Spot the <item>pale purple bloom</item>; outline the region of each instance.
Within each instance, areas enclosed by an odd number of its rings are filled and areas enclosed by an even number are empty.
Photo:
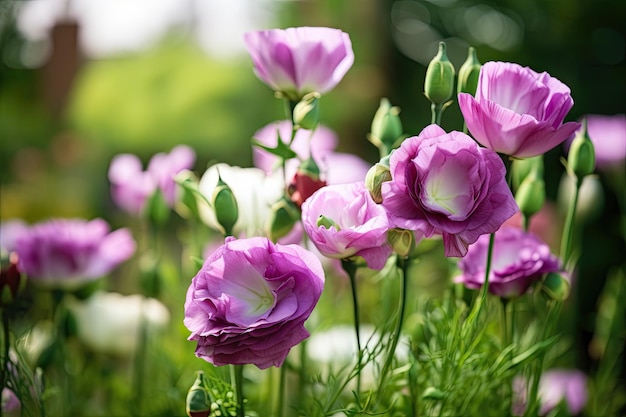
[[[310,336],[303,325],[318,301],[324,286],[324,273],[320,262],[315,255],[299,246],[274,244],[266,238],[256,237],[237,240],[230,236],[204,263],[197,275],[193,279],[186,296],[184,325],[192,332],[188,340],[197,341],[196,355],[217,366],[229,364],[253,364],[262,369],[272,366],[281,366],[291,348]]]
[[[370,268],[379,270],[383,268],[392,250],[387,241],[387,232],[390,227],[386,212],[382,206],[376,204],[362,181],[349,184],[332,185],[321,188],[305,201],[302,207],[302,221],[304,228],[311,240],[322,254],[328,257],[336,259],[344,259],[356,256],[362,257],[367,263]],[[336,224],[336,226],[318,225],[317,221],[322,215]]]
[[[16,251],[19,257],[19,270],[38,283],[51,287],[74,289],[87,282],[95,280],[109,273],[122,262],[130,258],[134,253],[136,245],[128,229],[121,229],[111,232],[108,224],[102,218],[89,221],[78,219],[54,219],[34,225],[19,236],[16,242]]]
[[[469,136],[455,131],[447,133],[437,125],[429,125],[417,136],[406,139],[399,148],[390,155],[390,167],[392,181],[382,183],[383,205],[395,227],[416,231],[416,238],[429,237],[436,234],[442,234],[446,255],[458,257],[466,255],[468,245],[475,242],[481,235],[493,233],[519,209],[505,180],[505,167],[498,155],[492,150],[479,147]]]
[[[149,163],[147,170],[143,170],[142,164],[137,156],[129,154],[120,154],[113,158],[109,168],[108,176],[112,186],[112,198],[118,206],[133,214],[139,214],[144,210],[146,202],[153,193],[159,189],[169,207],[173,207],[177,199],[177,186],[173,178],[182,170],[191,168],[195,161],[195,153],[190,147],[183,145],[178,145],[169,154],[163,153],[154,154]]]
[[[342,184],[363,180],[370,166],[367,162],[355,155],[335,152],[339,140],[336,133],[332,130],[324,126],[318,126],[313,132],[305,129],[298,130],[290,147],[297,155],[297,157],[286,161],[286,178],[289,180],[294,177],[301,160],[305,160],[312,157],[319,167],[323,179],[329,184]],[[292,123],[288,119],[271,123],[260,129],[254,134],[254,138],[260,143],[269,147],[275,147],[280,139],[286,144],[290,142],[292,131]],[[265,150],[255,146],[253,150],[253,160],[255,166],[265,171],[268,175],[273,172],[282,172],[279,158]]]
[[[539,415],[546,415],[559,406],[563,400],[570,415],[578,415],[583,411],[588,399],[587,382],[587,378],[585,374],[579,370],[567,369],[551,369],[544,372],[541,376],[538,389]],[[527,406],[527,397],[528,383],[521,377],[516,377],[513,381],[513,399],[512,414],[519,417],[525,413]]]
[[[354,61],[354,55],[349,35],[338,29],[322,27],[297,27],[299,28],[277,29],[249,32],[244,35],[244,40],[254,66],[256,76],[273,89],[284,93],[291,101],[297,101],[308,92],[315,92],[324,93],[335,87],[351,67]]]
[[[469,131],[479,143],[497,152],[519,158],[533,157],[545,153],[570,138],[581,125],[576,122],[562,123],[573,104],[569,88],[559,80],[550,76],[547,72],[538,73],[529,68],[514,63],[496,62],[487,62],[481,68],[475,97],[464,92],[458,95],[459,104]]]
[[[525,293],[531,285],[546,273],[559,271],[559,259],[550,252],[550,248],[535,235],[517,228],[505,226],[496,232],[492,257],[492,263],[489,278],[489,292],[504,298],[516,297]],[[485,283],[485,272],[490,235],[482,235],[474,244],[470,245],[466,256],[457,263],[463,274],[454,279],[469,288],[478,289]]]
[[[21,408],[21,403],[15,393],[11,389],[7,388],[2,388],[1,397],[1,404],[0,404],[3,413],[15,412],[17,413]]]
[[[4,253],[5,251],[9,253],[15,251],[16,243],[19,236],[28,230],[28,225],[23,221],[19,219],[13,219],[0,222],[0,253]]]
[[[589,114],[585,116],[587,124],[587,133],[594,146],[596,159],[596,163],[599,168],[606,168],[626,163],[626,114],[606,115]],[[570,141],[566,145],[569,149]]]

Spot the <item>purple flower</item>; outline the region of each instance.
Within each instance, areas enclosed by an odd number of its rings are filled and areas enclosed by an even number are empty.
[[[290,147],[299,157],[286,161],[286,179],[292,179],[296,173],[301,160],[305,160],[312,157],[319,167],[323,178],[329,184],[338,184],[354,182],[363,180],[371,165],[357,156],[350,154],[334,152],[338,144],[338,138],[335,132],[324,126],[320,126],[312,132],[305,129],[298,130]],[[260,143],[269,147],[276,147],[279,137],[286,145],[290,141],[292,130],[292,122],[287,120],[270,123],[254,133],[254,138]],[[277,170],[279,161],[278,157],[258,147],[253,147],[253,155],[254,165],[263,170],[269,175]]]
[[[281,366],[291,348],[310,335],[303,325],[318,301],[324,285],[324,273],[320,262],[315,255],[299,246],[274,244],[266,238],[256,237],[237,240],[231,237],[207,259],[189,287],[186,298],[184,324],[191,332],[189,339],[197,341],[196,355],[218,366],[229,364],[253,364],[262,369],[272,366]]]
[[[54,219],[33,226],[19,236],[16,241],[16,251],[19,257],[18,267],[20,271],[26,273],[32,280],[47,286],[68,289],[74,289],[83,284],[106,275],[120,263],[130,258],[134,253],[136,245],[128,229],[120,229],[109,233],[109,225],[102,219],[87,221],[80,219]]]
[[[587,124],[587,133],[594,146],[596,159],[596,163],[599,168],[610,167],[623,164],[626,159],[626,114],[606,115],[601,115],[591,114],[585,116]],[[572,141],[568,141],[567,145],[568,149]]]
[[[532,283],[541,278],[543,274],[559,271],[559,261],[557,257],[551,254],[549,247],[534,234],[525,232],[517,228],[505,226],[496,232],[493,251],[491,271],[489,277],[489,291],[493,294],[505,298],[516,297],[525,293]],[[467,254],[458,264],[463,274],[455,278],[455,282],[462,283],[469,288],[476,289],[480,288],[485,280],[485,272],[489,242],[489,235],[482,235],[474,244],[470,245]]]
[[[577,370],[557,369],[553,369],[544,372],[540,378],[538,390],[538,399],[540,404],[539,415],[546,415],[559,406],[562,401],[565,401],[566,406],[570,415],[577,415],[582,412],[587,402],[588,394],[586,386],[587,382],[587,376],[582,372]],[[519,417],[525,413],[527,406],[527,397],[528,383],[521,377],[516,377],[513,381],[513,399],[512,414]]]
[[[469,131],[479,143],[497,152],[520,158],[533,157],[544,153],[570,138],[581,125],[576,122],[563,123],[564,118],[573,105],[569,87],[545,72],[539,74],[529,68],[512,63],[496,62],[487,62],[481,67],[475,99],[471,94],[463,93],[458,94],[459,104]]]
[[[437,234],[443,235],[445,255],[458,257],[466,255],[468,245],[475,242],[481,235],[493,233],[519,209],[505,180],[505,167],[498,155],[489,149],[479,147],[469,136],[455,131],[447,133],[437,125],[429,125],[416,137],[407,138],[398,149],[391,154],[390,165],[392,180],[382,184],[383,205],[395,227],[416,231],[416,238],[427,237]]]
[[[276,91],[283,92],[291,101],[297,101],[308,92],[314,92],[324,93],[335,87],[354,63],[354,55],[350,39],[347,34],[338,29],[322,27],[301,27],[297,28],[279,29],[249,32],[244,35],[244,40],[254,66],[254,71],[258,78]]]
[[[151,158],[146,171],[143,170],[141,161],[135,155],[127,154],[121,154],[114,157],[109,168],[108,176],[112,186],[112,198],[118,206],[131,213],[138,215],[143,211],[147,200],[157,189],[161,191],[166,203],[173,208],[177,198],[177,187],[173,177],[181,171],[192,167],[195,160],[195,152],[189,147],[181,144],[173,149],[169,154],[161,153],[156,154]]]
[[[383,268],[392,250],[387,241],[387,232],[390,227],[386,212],[382,206],[375,204],[362,181],[349,184],[342,184],[323,187],[306,200],[302,206],[302,221],[304,228],[311,240],[322,254],[330,258],[341,259],[357,256],[364,258],[370,268],[379,270]],[[321,216],[331,221],[333,225],[317,224]]]

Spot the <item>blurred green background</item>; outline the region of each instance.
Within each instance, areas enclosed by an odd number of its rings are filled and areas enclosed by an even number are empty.
[[[160,28],[150,14],[155,5],[147,3],[137,15],[135,35],[130,10],[98,11],[106,3],[90,2],[45,0],[23,2],[3,0],[0,5],[0,219],[20,218],[32,222],[51,217],[104,217],[119,227],[123,218],[111,201],[106,173],[112,156],[123,151],[139,155],[146,163],[152,154],[169,150],[177,144],[190,144],[197,152],[196,170],[200,175],[212,160],[243,166],[251,165],[250,141],[255,131],[272,121],[284,118],[282,103],[254,75],[241,38],[242,30],[294,26],[335,26],[350,34],[356,58],[353,67],[337,88],[322,98],[321,121],[340,134],[340,150],[353,152],[374,163],[378,151],[365,139],[381,96],[400,107],[406,133],[416,134],[430,122],[430,104],[423,95],[424,72],[441,39],[447,42],[449,57],[457,69],[466,58],[467,46],[475,46],[482,62],[493,60],[512,61],[550,74],[570,86],[575,103],[566,120],[575,120],[588,113],[605,114],[624,113],[626,106],[626,3],[622,0],[512,0],[490,1],[439,0],[265,1],[215,2],[213,9],[203,8],[200,1],[174,1],[172,22],[164,18]],[[578,333],[577,348],[580,367],[589,366],[587,348],[596,301],[608,271],[624,262],[626,248],[620,232],[625,194],[612,191],[607,178],[599,173],[605,193],[602,211],[586,221],[580,240],[586,257],[581,258],[580,281],[570,308],[571,325]],[[559,160],[564,151],[559,147],[546,155],[546,178],[549,199],[555,201],[563,169]],[[456,103],[444,113],[442,125],[447,130],[461,130],[462,120]],[[62,5],[36,12],[24,10],[48,2]],[[91,30],[96,21],[110,28],[110,32]],[[112,45],[106,46],[107,36],[125,34]],[[139,30],[152,30],[150,37]]]

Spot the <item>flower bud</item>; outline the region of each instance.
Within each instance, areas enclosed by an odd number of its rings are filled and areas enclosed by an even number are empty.
[[[581,129],[577,133],[570,147],[567,162],[568,171],[574,174],[578,179],[582,179],[584,177],[593,173],[595,166],[595,153],[594,146],[587,132],[587,124],[585,120]]]
[[[469,46],[468,55],[466,60],[459,69],[457,91],[459,93],[468,93],[472,95],[475,95],[477,87],[478,79],[481,67],[481,64],[477,57],[475,48]]]
[[[211,410],[211,402],[208,391],[205,384],[204,373],[203,371],[196,371],[196,378],[192,386],[189,390],[186,399],[186,412],[189,417],[209,417]]]
[[[568,279],[562,273],[552,272],[547,274],[542,283],[541,289],[543,294],[548,298],[554,300],[559,301],[563,301],[567,299],[569,295],[570,291],[570,283]]]
[[[313,159],[309,158],[301,163],[293,179],[288,188],[288,193],[293,203],[300,207],[304,201],[316,191],[326,185],[326,182],[320,179],[320,172],[319,168]]]
[[[325,216],[326,215],[320,215],[317,220],[316,225],[318,227],[322,226],[327,229],[329,229],[333,226],[339,232],[340,228],[336,223],[335,221],[330,218]]]
[[[303,96],[303,98],[297,103],[293,109],[293,113],[292,115],[294,124],[298,127],[304,129],[313,130],[317,127],[319,118],[319,100],[321,96],[318,92],[312,92]]]
[[[395,252],[402,257],[407,257],[411,251],[413,247],[414,239],[413,232],[405,229],[394,228],[389,230],[387,234],[387,238],[389,243],[392,247]]]
[[[519,188],[524,179],[533,171],[536,171],[539,176],[543,178],[544,172],[544,168],[543,155],[522,159],[513,159],[511,167],[512,183],[514,189]]]
[[[164,225],[167,221],[169,217],[170,213],[170,209],[168,205],[160,188],[157,188],[147,200],[146,205],[144,209],[144,213],[152,224],[160,226]]]
[[[9,256],[9,262],[7,266],[3,265],[0,270],[0,306],[4,306],[12,304],[18,296],[22,286],[23,282],[21,275],[17,267],[18,259],[18,255],[13,252]]]
[[[529,218],[538,212],[543,206],[545,199],[545,182],[537,172],[536,170],[533,170],[521,183],[515,195],[515,198],[522,214],[527,218]]]
[[[288,234],[293,228],[295,224],[300,218],[300,212],[297,206],[290,200],[283,196],[281,199],[272,205],[271,212],[269,220],[267,233],[269,238],[274,242]]]
[[[399,114],[400,110],[399,107],[391,106],[390,102],[385,97],[380,101],[380,105],[374,116],[371,127],[371,133],[369,138],[372,143],[379,148],[383,147],[387,148],[385,154],[392,149],[394,144],[403,134],[403,130]]]
[[[430,62],[426,72],[424,88],[426,97],[435,105],[441,105],[448,101],[453,96],[454,88],[455,70],[453,65],[449,60],[446,53],[446,44],[440,41],[438,53]]]
[[[232,230],[238,219],[238,205],[235,196],[230,188],[222,179],[218,171],[218,183],[213,193],[212,203],[218,224],[222,227],[225,235],[232,235]]]
[[[198,204],[208,204],[206,197],[198,190],[198,179],[190,170],[183,170],[174,177],[174,181],[180,186],[181,192],[180,204],[177,204],[177,212],[182,216],[187,217],[191,214],[196,219],[200,219]]]
[[[379,204],[382,202],[382,194],[381,190],[383,182],[392,180],[389,165],[389,158],[385,156],[385,158],[370,168],[367,173],[365,179],[365,184],[370,193],[371,196],[374,201]]]

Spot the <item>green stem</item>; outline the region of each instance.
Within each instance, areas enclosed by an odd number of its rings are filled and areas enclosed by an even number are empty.
[[[8,378],[8,367],[9,359],[10,339],[9,318],[7,312],[3,310],[2,315],[3,338],[2,359],[2,368],[0,371],[0,380],[1,384],[0,389],[0,393],[7,386]],[[0,417],[2,416],[3,410],[0,405]]]
[[[380,376],[379,389],[379,393],[383,388],[384,382],[394,357],[401,334],[405,313],[407,286],[408,277],[407,270],[407,263],[405,259],[399,256],[398,255],[397,264],[400,268],[402,275],[402,279],[400,291],[400,300],[398,316],[395,332],[392,339],[392,342],[388,351],[387,356]]]
[[[479,315],[485,302],[488,290],[489,284],[489,276],[491,271],[493,251],[495,239],[495,233],[491,233],[490,237],[488,249],[486,266],[485,271],[485,278],[484,283],[481,289],[481,293],[477,301],[474,305],[466,321],[474,328],[475,328],[477,324],[476,322]]]
[[[356,272],[357,268],[353,261],[345,259],[342,262],[342,267],[347,273],[350,279],[353,304],[354,325],[356,337],[358,355],[357,356],[357,394],[360,393],[361,383],[361,368],[363,351],[362,353],[360,334],[360,326],[359,311],[357,290],[356,283]]]
[[[276,409],[274,415],[278,417],[282,417],[283,415],[286,384],[287,368],[286,364],[283,364],[280,368],[279,385],[278,400],[276,405]]]
[[[135,411],[134,415],[141,416],[142,414],[144,391],[145,358],[146,357],[147,339],[147,324],[144,312],[144,299],[140,306],[140,323],[139,325],[137,349],[135,353],[134,368],[134,400],[132,403]]]
[[[441,119],[443,111],[443,105],[439,104],[439,105],[432,103],[431,106],[431,124],[435,124],[440,125],[441,123]]]
[[[575,184],[575,189],[572,195],[565,221],[561,244],[561,256],[563,268],[567,268],[573,243],[573,236],[576,212],[580,189],[582,184],[582,178],[576,177]]]
[[[235,390],[235,399],[237,403],[237,417],[245,417],[245,410],[243,390],[243,365],[230,365],[231,377],[231,383]]]

